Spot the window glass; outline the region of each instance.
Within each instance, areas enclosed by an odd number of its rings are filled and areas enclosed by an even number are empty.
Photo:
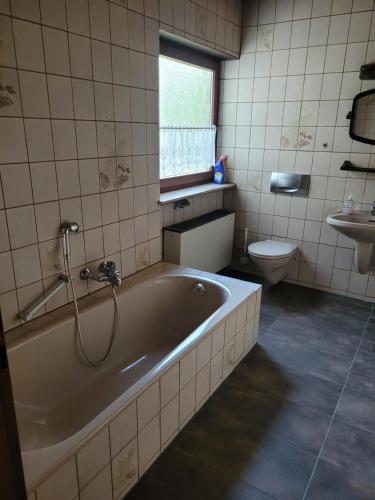
[[[160,130],[160,172],[161,178],[171,177],[207,171],[214,162],[216,129],[213,123],[213,100],[214,74],[212,70],[160,55],[159,60],[159,108]]]

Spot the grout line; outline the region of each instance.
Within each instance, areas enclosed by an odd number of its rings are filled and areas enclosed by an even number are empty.
[[[373,305],[370,311],[360,339],[357,348],[355,352],[347,374],[337,403],[327,430],[317,457],[312,471],[303,496],[301,500],[305,500],[319,461],[321,457],[324,447],[333,424],[334,419],[343,395],[345,389],[355,361],[357,355],[360,348],[371,316],[375,309],[375,305]]]

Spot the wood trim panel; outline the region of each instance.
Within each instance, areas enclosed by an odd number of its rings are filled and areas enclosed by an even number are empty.
[[[160,192],[163,193],[180,189],[182,189],[202,184],[205,184],[213,181],[213,177],[212,170],[206,172],[193,174],[174,177],[166,178],[160,180]]]

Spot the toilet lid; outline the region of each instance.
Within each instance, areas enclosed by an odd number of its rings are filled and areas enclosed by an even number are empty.
[[[251,243],[248,247],[248,252],[252,255],[264,258],[273,259],[287,257],[291,255],[295,250],[295,246],[288,243],[276,241],[268,240]]]

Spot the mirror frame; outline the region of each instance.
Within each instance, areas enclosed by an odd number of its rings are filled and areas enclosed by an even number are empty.
[[[375,145],[375,139],[369,139],[359,136],[357,136],[354,132],[356,109],[357,104],[358,100],[364,97],[375,93],[375,89],[371,89],[366,91],[365,91],[358,94],[354,97],[351,111],[347,115],[346,119],[350,119],[349,136],[354,140],[371,145]]]

